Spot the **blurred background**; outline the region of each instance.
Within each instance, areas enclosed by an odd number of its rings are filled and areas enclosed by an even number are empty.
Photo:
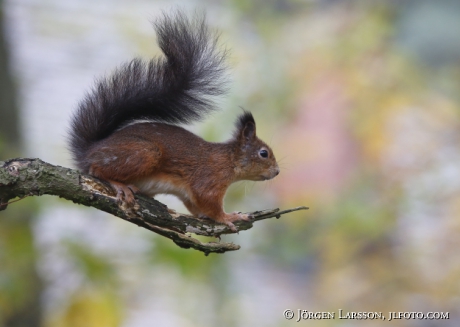
[[[54,164],[73,167],[65,144],[70,115],[95,79],[135,56],[147,58],[160,54],[150,22],[162,12],[178,6],[191,13],[196,9],[206,11],[210,27],[221,32],[221,44],[230,50],[229,62],[232,79],[230,95],[219,100],[220,112],[190,129],[209,140],[222,141],[230,137],[240,105],[254,113],[259,136],[271,145],[280,162],[281,174],[273,181],[261,183],[243,182],[232,186],[226,198],[226,211],[248,211],[278,207],[309,206],[309,210],[257,223],[253,229],[223,239],[243,245],[239,251],[206,257],[198,251],[180,249],[168,240],[112,216],[53,197],[29,198],[11,205],[0,214],[0,327],[79,327],[222,326],[359,326],[458,326],[460,322],[460,98],[460,2],[456,0],[351,1],[309,0],[154,1],[150,0],[2,0],[1,5],[0,62],[0,160],[19,156],[37,157]],[[387,316],[389,311],[449,312],[450,320],[343,320],[285,320],[283,310],[382,312]],[[182,212],[184,207],[173,197],[160,199]]]

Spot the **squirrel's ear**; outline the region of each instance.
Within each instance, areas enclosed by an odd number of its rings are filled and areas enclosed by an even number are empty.
[[[251,113],[246,111],[242,115],[238,117],[236,124],[237,129],[235,135],[238,139],[240,139],[248,141],[256,137],[256,126],[255,121]]]

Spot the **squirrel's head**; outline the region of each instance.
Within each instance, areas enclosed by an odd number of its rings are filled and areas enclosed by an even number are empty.
[[[272,179],[278,175],[280,171],[275,157],[270,147],[256,136],[256,123],[251,113],[246,111],[236,120],[236,130],[234,134],[233,142],[235,142],[237,148],[235,152],[235,170],[236,174],[240,180],[247,180],[260,181]]]

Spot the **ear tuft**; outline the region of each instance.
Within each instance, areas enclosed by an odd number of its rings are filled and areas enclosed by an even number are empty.
[[[251,113],[247,111],[244,111],[244,113],[238,117],[237,121],[236,122],[236,128],[235,137],[239,138],[243,137],[247,140],[248,140],[255,137],[256,135],[256,126],[255,121]]]

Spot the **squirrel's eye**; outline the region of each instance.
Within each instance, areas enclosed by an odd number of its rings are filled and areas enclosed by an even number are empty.
[[[264,149],[263,149],[259,151],[259,155],[263,158],[267,158],[268,156],[268,151]]]

